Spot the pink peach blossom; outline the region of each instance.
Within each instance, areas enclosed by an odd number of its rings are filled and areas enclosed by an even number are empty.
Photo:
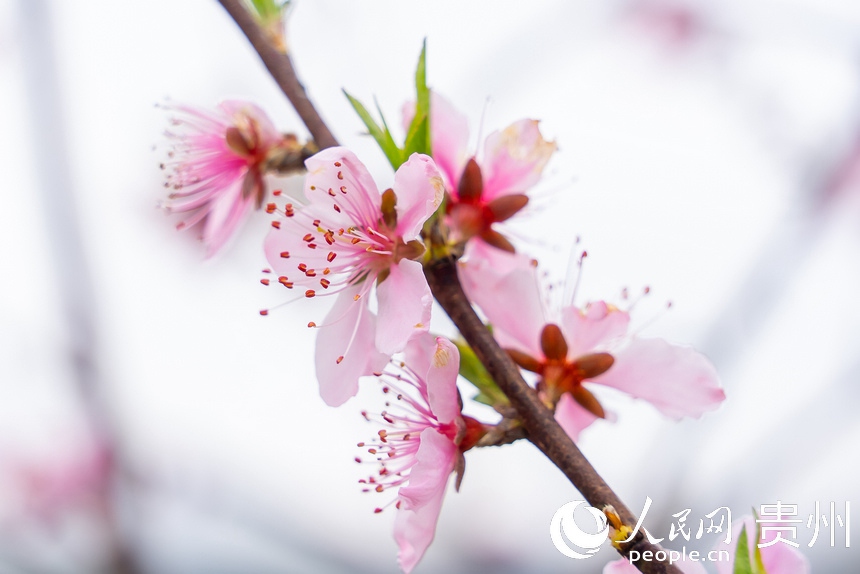
[[[512,244],[494,228],[494,224],[505,221],[521,210],[528,202],[527,191],[539,181],[543,170],[556,148],[556,144],[543,139],[536,120],[525,119],[515,122],[503,130],[491,133],[485,140],[481,159],[477,160],[467,152],[469,133],[467,121],[446,99],[433,92],[431,96],[430,124],[431,128],[432,154],[444,177],[449,200],[446,206],[447,220],[455,240],[464,241],[476,236],[496,247],[513,251]],[[404,124],[408,125],[414,114],[414,103],[404,106]]]
[[[782,542],[760,548],[762,562],[765,568],[766,574],[809,574],[811,570],[808,559],[794,547]],[[754,557],[755,547],[759,542],[756,535],[757,527],[755,520],[752,516],[747,515],[733,522],[732,527],[732,547],[730,553],[733,559],[728,562],[716,562],[717,574],[731,574],[734,570],[734,561],[741,530],[746,528],[749,555]],[[718,542],[715,550],[726,550],[726,545]]]
[[[259,208],[265,193],[261,165],[267,155],[282,139],[266,114],[259,107],[247,102],[235,100],[223,102],[211,111],[184,105],[167,105],[168,109],[179,113],[171,121],[173,128],[166,133],[173,142],[173,149],[169,152],[170,160],[161,167],[171,170],[164,185],[171,190],[169,198],[163,205],[169,212],[189,214],[176,227],[180,229],[200,226],[201,239],[206,246],[207,257],[214,255],[232,235],[255,203]]]
[[[443,184],[435,164],[429,157],[415,154],[397,170],[393,189],[380,193],[364,165],[348,149],[337,147],[322,151],[306,161],[308,172],[305,185],[307,205],[299,208],[287,203],[266,240],[265,252],[280,284],[290,289],[298,288],[307,298],[329,294],[338,294],[337,302],[319,329],[316,348],[316,366],[322,397],[331,406],[340,405],[356,393],[359,378],[379,370],[393,353],[401,351],[412,336],[428,331],[432,298],[420,260],[425,249],[420,235],[424,222],[440,206],[443,196]],[[369,296],[374,287],[378,304],[377,316],[373,316],[368,306]]]
[[[581,308],[572,304],[564,306],[558,314],[550,315],[546,308],[533,262],[524,256],[485,249],[479,257],[468,256],[460,265],[460,275],[466,292],[488,318],[500,343],[522,367],[538,373],[554,395],[549,398],[557,401],[556,419],[575,441],[583,429],[606,414],[591,392],[595,385],[609,386],[651,403],[663,414],[672,418],[697,417],[717,407],[725,398],[714,367],[705,357],[691,348],[672,344],[660,339],[648,339],[629,334],[629,313],[603,301],[595,301]]]
[[[462,416],[459,395],[456,385],[459,368],[459,354],[456,347],[446,339],[425,334],[412,340],[406,348],[406,363],[402,366],[389,368],[379,376],[385,393],[396,398],[396,402],[386,403],[388,409],[378,416],[385,429],[378,432],[379,440],[372,443],[358,443],[382,466],[374,476],[361,481],[367,491],[383,492],[391,488],[398,488],[394,534],[399,547],[399,563],[404,572],[409,573],[420,560],[433,539],[449,477],[458,467],[463,452],[473,446],[483,432],[483,426],[472,418]]]

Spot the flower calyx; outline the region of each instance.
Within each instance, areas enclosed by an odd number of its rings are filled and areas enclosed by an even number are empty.
[[[513,253],[515,249],[511,242],[492,227],[494,223],[503,222],[515,215],[528,204],[529,198],[523,194],[510,194],[497,197],[489,201],[484,196],[484,186],[481,168],[475,159],[471,158],[465,165],[457,187],[457,198],[449,198],[446,204],[446,212],[451,221],[453,228],[457,230],[460,240],[465,241],[473,237],[479,237],[494,247]]]
[[[560,327],[554,324],[547,324],[541,332],[540,343],[543,357],[535,357],[516,349],[507,349],[507,353],[519,367],[539,375],[538,390],[550,407],[554,407],[563,394],[568,393],[584,408],[599,418],[605,418],[606,414],[596,397],[581,384],[585,381],[597,377],[608,371],[616,361],[612,354],[604,352],[590,353],[573,358],[569,358],[569,347]]]

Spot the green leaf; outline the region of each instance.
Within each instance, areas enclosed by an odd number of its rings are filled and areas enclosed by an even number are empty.
[[[746,526],[744,526],[741,531],[736,548],[733,574],[754,574],[748,547],[748,538],[746,530]]]
[[[404,147],[403,153],[404,161],[408,159],[413,153],[419,153],[429,155],[429,151],[425,147],[429,131],[429,118],[425,115],[415,130],[408,135]]]
[[[475,386],[479,390],[479,394],[475,397],[476,401],[492,406],[501,405],[506,405],[510,402],[486,370],[469,345],[465,341],[457,340],[453,342],[457,347],[460,354],[460,367],[459,374]]]
[[[276,0],[246,0],[246,1],[256,13],[261,21],[265,23],[279,18],[282,10],[285,5],[288,4],[288,0],[279,2]]]
[[[379,126],[362,103],[344,90],[342,91],[346,96],[366,127],[370,135],[375,139],[392,166],[396,170],[403,162],[403,154],[401,150],[394,141],[385,123],[384,116],[382,119],[384,128]]]
[[[405,148],[405,158],[414,153],[431,154],[431,133],[429,128],[430,108],[430,91],[427,85],[426,76],[426,38],[423,43],[415,73],[416,103],[415,114],[407,132]]]
[[[753,514],[756,521],[756,543],[754,553],[753,568],[754,574],[767,574],[763,561],[761,551],[758,545],[761,541],[761,524],[758,522],[759,516],[755,509],[753,509]]]

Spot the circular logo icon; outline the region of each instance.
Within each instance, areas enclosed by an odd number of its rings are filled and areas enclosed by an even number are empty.
[[[550,523],[550,533],[552,541],[557,550],[565,556],[576,559],[586,559],[597,553],[601,545],[608,537],[609,529],[605,515],[600,510],[588,505],[584,507],[595,520],[598,532],[593,534],[583,531],[577,524],[574,517],[574,511],[581,505],[586,504],[584,501],[572,501],[560,507],[553,516]],[[581,550],[582,552],[572,549],[571,544]]]

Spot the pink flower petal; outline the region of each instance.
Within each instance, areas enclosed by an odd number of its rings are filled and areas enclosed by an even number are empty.
[[[763,563],[768,574],[810,574],[811,568],[808,560],[800,551],[789,545],[778,541],[775,545],[760,548]],[[716,562],[717,574],[732,574],[734,570],[735,555],[742,527],[746,527],[749,556],[754,557],[755,547],[758,543],[757,537],[757,527],[754,519],[750,514],[732,522],[732,536],[730,545],[726,545],[723,539],[715,545],[714,551],[728,550],[732,557],[731,561]]]
[[[678,419],[684,416],[699,417],[705,412],[715,409],[726,397],[720,385],[715,368],[705,357],[691,348],[671,344],[660,339],[634,339],[627,347],[615,354],[615,363],[606,373],[595,378],[594,382],[613,387],[651,403],[664,415]]]
[[[811,570],[808,559],[796,549],[784,543],[777,543],[772,546],[766,547],[761,549],[762,558],[766,571],[770,574],[810,574]]]
[[[492,325],[497,339],[503,347],[517,349],[538,357],[542,356],[540,345],[540,334],[546,322],[540,285],[530,258],[520,254],[511,254],[492,247],[481,241],[470,241],[467,247],[467,256],[459,267],[459,274],[464,290],[471,301],[479,306]]]
[[[444,198],[444,185],[440,173],[432,159],[426,155],[414,154],[396,171],[394,188],[397,198],[397,212],[398,216],[397,229],[398,234],[407,242],[418,238],[424,223],[436,210],[441,204]]]
[[[364,299],[355,302],[354,297],[359,289],[347,289],[338,295],[334,305],[317,334],[315,353],[316,372],[320,387],[320,395],[329,406],[339,406],[357,393],[359,378],[380,371],[388,361],[388,356],[378,352],[373,344],[377,318],[370,312]],[[344,358],[338,363],[340,356]]]
[[[430,112],[431,120],[430,125],[432,137],[432,153],[434,161],[441,171],[447,188],[455,193],[464,165],[468,158],[466,151],[469,137],[468,122],[467,118],[455,109],[449,101],[435,92],[431,92]],[[408,129],[415,112],[415,102],[409,102],[404,105],[403,110],[404,129]]]
[[[202,235],[203,241],[206,245],[206,258],[210,257],[220,250],[245,218],[254,200],[253,197],[242,198],[242,179],[213,202],[210,211],[206,214]]]
[[[568,356],[573,359],[599,349],[605,349],[606,345],[616,339],[623,336],[627,331],[629,323],[629,317],[628,313],[610,307],[602,301],[590,303],[584,312],[574,306],[565,307],[562,311],[562,329],[569,348]]]
[[[342,258],[348,254],[340,253],[342,249],[340,243],[330,247],[321,241],[321,248],[311,249],[308,242],[304,240],[304,236],[312,228],[309,224],[313,219],[322,219],[323,215],[339,215],[328,206],[326,210],[322,205],[309,205],[295,212],[294,220],[298,218],[309,225],[300,225],[295,221],[288,219],[279,226],[270,228],[264,243],[264,251],[269,264],[276,274],[288,277],[289,280],[305,283],[310,287],[313,282],[313,288],[319,288],[319,279],[311,280],[299,269],[298,265],[303,264],[309,269],[321,271],[332,264],[326,257],[333,251],[338,252]],[[325,225],[334,226],[337,222],[330,216],[323,220]],[[351,223],[346,223],[341,227],[347,227]],[[281,255],[287,254],[288,258]]]
[[[461,410],[459,394],[456,383],[458,377],[460,361],[459,353],[455,345],[443,337],[437,337],[436,342],[427,376],[428,403],[437,420],[442,424],[450,423],[460,415]]]
[[[437,337],[429,332],[425,332],[410,339],[405,349],[405,362],[414,373],[418,375],[419,381],[415,382],[426,382],[437,346]]]
[[[435,530],[449,477],[454,468],[457,454],[457,448],[452,441],[432,428],[427,428],[420,433],[420,445],[415,456],[417,461],[411,470],[408,485],[400,489],[399,496],[402,502],[395,523],[394,535],[400,549],[398,558],[401,568],[408,574],[420,560],[435,536]]]
[[[377,286],[378,310],[378,326],[375,339],[377,349],[381,352],[390,355],[403,350],[410,338],[428,330],[432,301],[432,295],[424,275],[421,263],[404,259],[398,264],[391,267],[389,276]]]
[[[523,193],[535,184],[540,178],[542,171],[557,147],[555,143],[545,141],[540,133],[537,120],[519,120],[502,131],[490,134],[485,143],[485,152],[481,164],[484,181],[483,199],[488,202],[498,197],[514,193]]]
[[[310,158],[305,162],[308,172],[305,182],[305,192],[310,202],[317,198],[328,201],[324,195],[330,190],[341,198],[339,204],[344,213],[349,215],[348,221],[375,228],[379,217],[381,202],[381,196],[375,183],[363,163],[350,151],[343,147],[334,147],[323,150]]]
[[[581,431],[591,425],[595,421],[599,418],[577,403],[569,393],[565,393],[561,398],[557,404],[555,414],[555,419],[573,441],[578,441]]]

